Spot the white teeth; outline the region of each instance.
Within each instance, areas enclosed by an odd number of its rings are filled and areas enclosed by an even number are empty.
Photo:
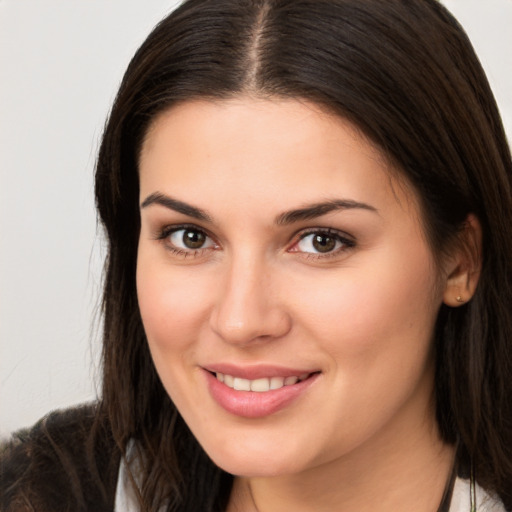
[[[263,378],[252,380],[236,377],[227,374],[217,373],[216,374],[217,379],[229,387],[236,390],[241,391],[266,392],[270,390],[276,390],[286,386],[293,385],[308,378],[310,374],[306,373],[299,376],[281,377]]]
[[[258,392],[265,392],[270,390],[270,382],[268,378],[262,378],[260,379],[252,380],[251,383],[250,388],[251,386],[251,391]]]
[[[277,389],[278,389],[284,386],[284,380],[286,380],[282,377],[272,377],[270,380],[270,389],[274,390]]]
[[[241,391],[250,391],[251,389],[251,383],[252,382],[247,379],[239,378],[234,378],[234,382],[233,389]]]

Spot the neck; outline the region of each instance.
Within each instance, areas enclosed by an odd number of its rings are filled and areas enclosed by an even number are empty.
[[[382,512],[393,512],[402,511],[429,512],[436,511],[441,501],[446,485],[450,478],[455,456],[455,449],[441,440],[433,416],[431,422],[425,422],[416,429],[396,433],[396,424],[391,430],[392,435],[384,436],[378,443],[370,442],[347,455],[297,474],[267,477],[236,477],[229,512],[312,512],[325,512],[329,511],[358,512],[362,510],[378,510]]]

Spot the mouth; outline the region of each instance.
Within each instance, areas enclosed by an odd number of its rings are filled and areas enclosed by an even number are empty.
[[[282,371],[280,376],[280,369],[265,370],[260,368],[256,370],[239,370],[235,373],[232,368],[226,368],[223,372],[218,369],[203,369],[210,395],[222,409],[235,416],[247,418],[261,418],[269,416],[290,406],[294,403],[300,402],[320,376],[321,371],[307,372],[294,372],[290,370]],[[241,374],[245,374],[242,378]]]
[[[292,376],[278,376],[258,378],[252,380],[218,372],[211,372],[216,378],[216,379],[230,388],[237,391],[250,391],[260,393],[281,389],[285,386],[291,386],[306,380],[318,372],[308,373],[304,373],[300,375]]]

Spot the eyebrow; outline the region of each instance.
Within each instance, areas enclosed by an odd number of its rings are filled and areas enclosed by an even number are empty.
[[[335,199],[327,201],[308,205],[301,208],[288,211],[282,213],[276,217],[275,222],[278,225],[288,225],[300,221],[311,220],[337,210],[356,209],[362,209],[377,213],[379,213],[377,209],[370,205],[352,200],[348,199]]]
[[[275,219],[275,224],[280,225],[287,225],[302,221],[309,220],[325,215],[334,211],[350,209],[363,209],[371,212],[378,213],[377,209],[368,204],[348,199],[335,199],[322,202],[316,203],[281,213]],[[158,192],[149,195],[141,204],[142,209],[154,204],[160,205],[177,212],[196,219],[207,222],[212,222],[212,218],[206,211]]]
[[[141,210],[151,205],[156,204],[160,205],[177,212],[196,219],[207,222],[211,222],[211,217],[203,210],[178,200],[172,198],[159,192],[156,192],[149,195],[141,204]]]

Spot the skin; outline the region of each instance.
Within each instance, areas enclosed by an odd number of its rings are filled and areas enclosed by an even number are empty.
[[[467,277],[462,251],[455,251],[436,266],[424,234],[416,195],[389,165],[383,155],[346,121],[306,102],[239,97],[228,101],[188,101],[158,116],[148,133],[140,157],[141,228],[137,272],[138,299],[150,350],[162,383],[204,449],[219,466],[237,476],[229,510],[273,512],[284,511],[436,510],[452,467],[453,449],[440,440],[434,416],[432,339],[435,319],[443,300],[456,307],[456,295],[471,296],[475,279]],[[244,418],[227,412],[213,399],[206,384],[204,367],[222,361],[246,367],[265,363],[320,372],[318,378],[295,401],[277,412],[261,418]],[[275,222],[284,212],[339,198],[364,204],[285,224]],[[207,213],[204,220],[146,199],[155,194],[163,194]],[[326,253],[317,253],[311,233],[329,229],[336,246]],[[196,251],[183,244],[182,224],[192,225],[190,234],[204,233],[204,245]]]

